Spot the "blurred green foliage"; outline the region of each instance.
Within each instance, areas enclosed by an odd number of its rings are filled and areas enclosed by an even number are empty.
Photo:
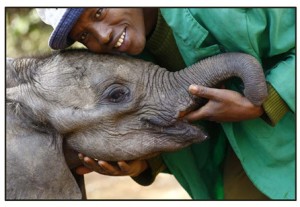
[[[17,57],[43,55],[41,54],[49,53],[51,50],[48,45],[48,40],[50,35],[52,31],[52,26],[48,25],[41,21],[35,9],[36,8],[5,8],[6,22],[6,53],[7,57]],[[71,47],[83,47],[80,43],[76,43]]]
[[[6,18],[6,53],[8,57],[13,57],[28,56],[47,53],[51,50],[48,46],[48,39],[50,34],[52,30],[51,26],[47,25],[41,21],[36,12],[34,8],[6,8],[5,12]]]

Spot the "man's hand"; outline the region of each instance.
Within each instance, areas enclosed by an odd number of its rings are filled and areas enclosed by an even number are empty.
[[[219,122],[232,122],[253,119],[258,117],[262,115],[264,111],[262,107],[253,105],[247,98],[243,96],[239,93],[231,90],[210,88],[198,85],[191,85],[189,88],[189,92],[193,95],[203,98],[208,99],[208,102],[202,107],[197,110],[190,113],[184,117],[189,121],[203,120],[202,119]]]
[[[149,167],[145,160],[135,160],[126,162],[124,161],[120,161],[112,163],[113,162],[99,161],[95,161],[95,160],[85,156],[83,154],[79,153],[79,159],[82,160],[84,166],[81,166],[76,169],[76,173],[81,175],[94,171],[104,175],[119,176],[129,176],[133,177],[137,176]]]

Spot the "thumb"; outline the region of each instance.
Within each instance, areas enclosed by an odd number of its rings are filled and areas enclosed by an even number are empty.
[[[188,89],[191,94],[196,96],[199,97],[205,98],[208,99],[215,99],[217,96],[218,90],[216,90],[216,89],[203,86],[199,85],[197,85],[193,84],[189,86],[189,89]]]
[[[92,172],[93,171],[88,168],[83,166],[80,166],[75,169],[77,170],[75,170],[77,174],[82,175]]]

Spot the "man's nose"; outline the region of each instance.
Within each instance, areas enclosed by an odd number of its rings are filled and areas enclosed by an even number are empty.
[[[107,27],[102,25],[96,28],[95,35],[100,44],[106,44],[110,42],[112,37],[112,29],[111,27]]]

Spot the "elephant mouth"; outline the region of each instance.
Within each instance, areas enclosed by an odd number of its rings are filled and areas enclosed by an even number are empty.
[[[155,134],[161,134],[165,136],[172,137],[174,137],[173,142],[182,143],[194,143],[201,142],[207,139],[208,138],[208,134],[204,129],[204,128],[200,126],[196,126],[190,123],[183,119],[175,119],[168,122],[157,117],[152,118],[144,119],[143,121],[145,124],[147,129],[151,132]]]

